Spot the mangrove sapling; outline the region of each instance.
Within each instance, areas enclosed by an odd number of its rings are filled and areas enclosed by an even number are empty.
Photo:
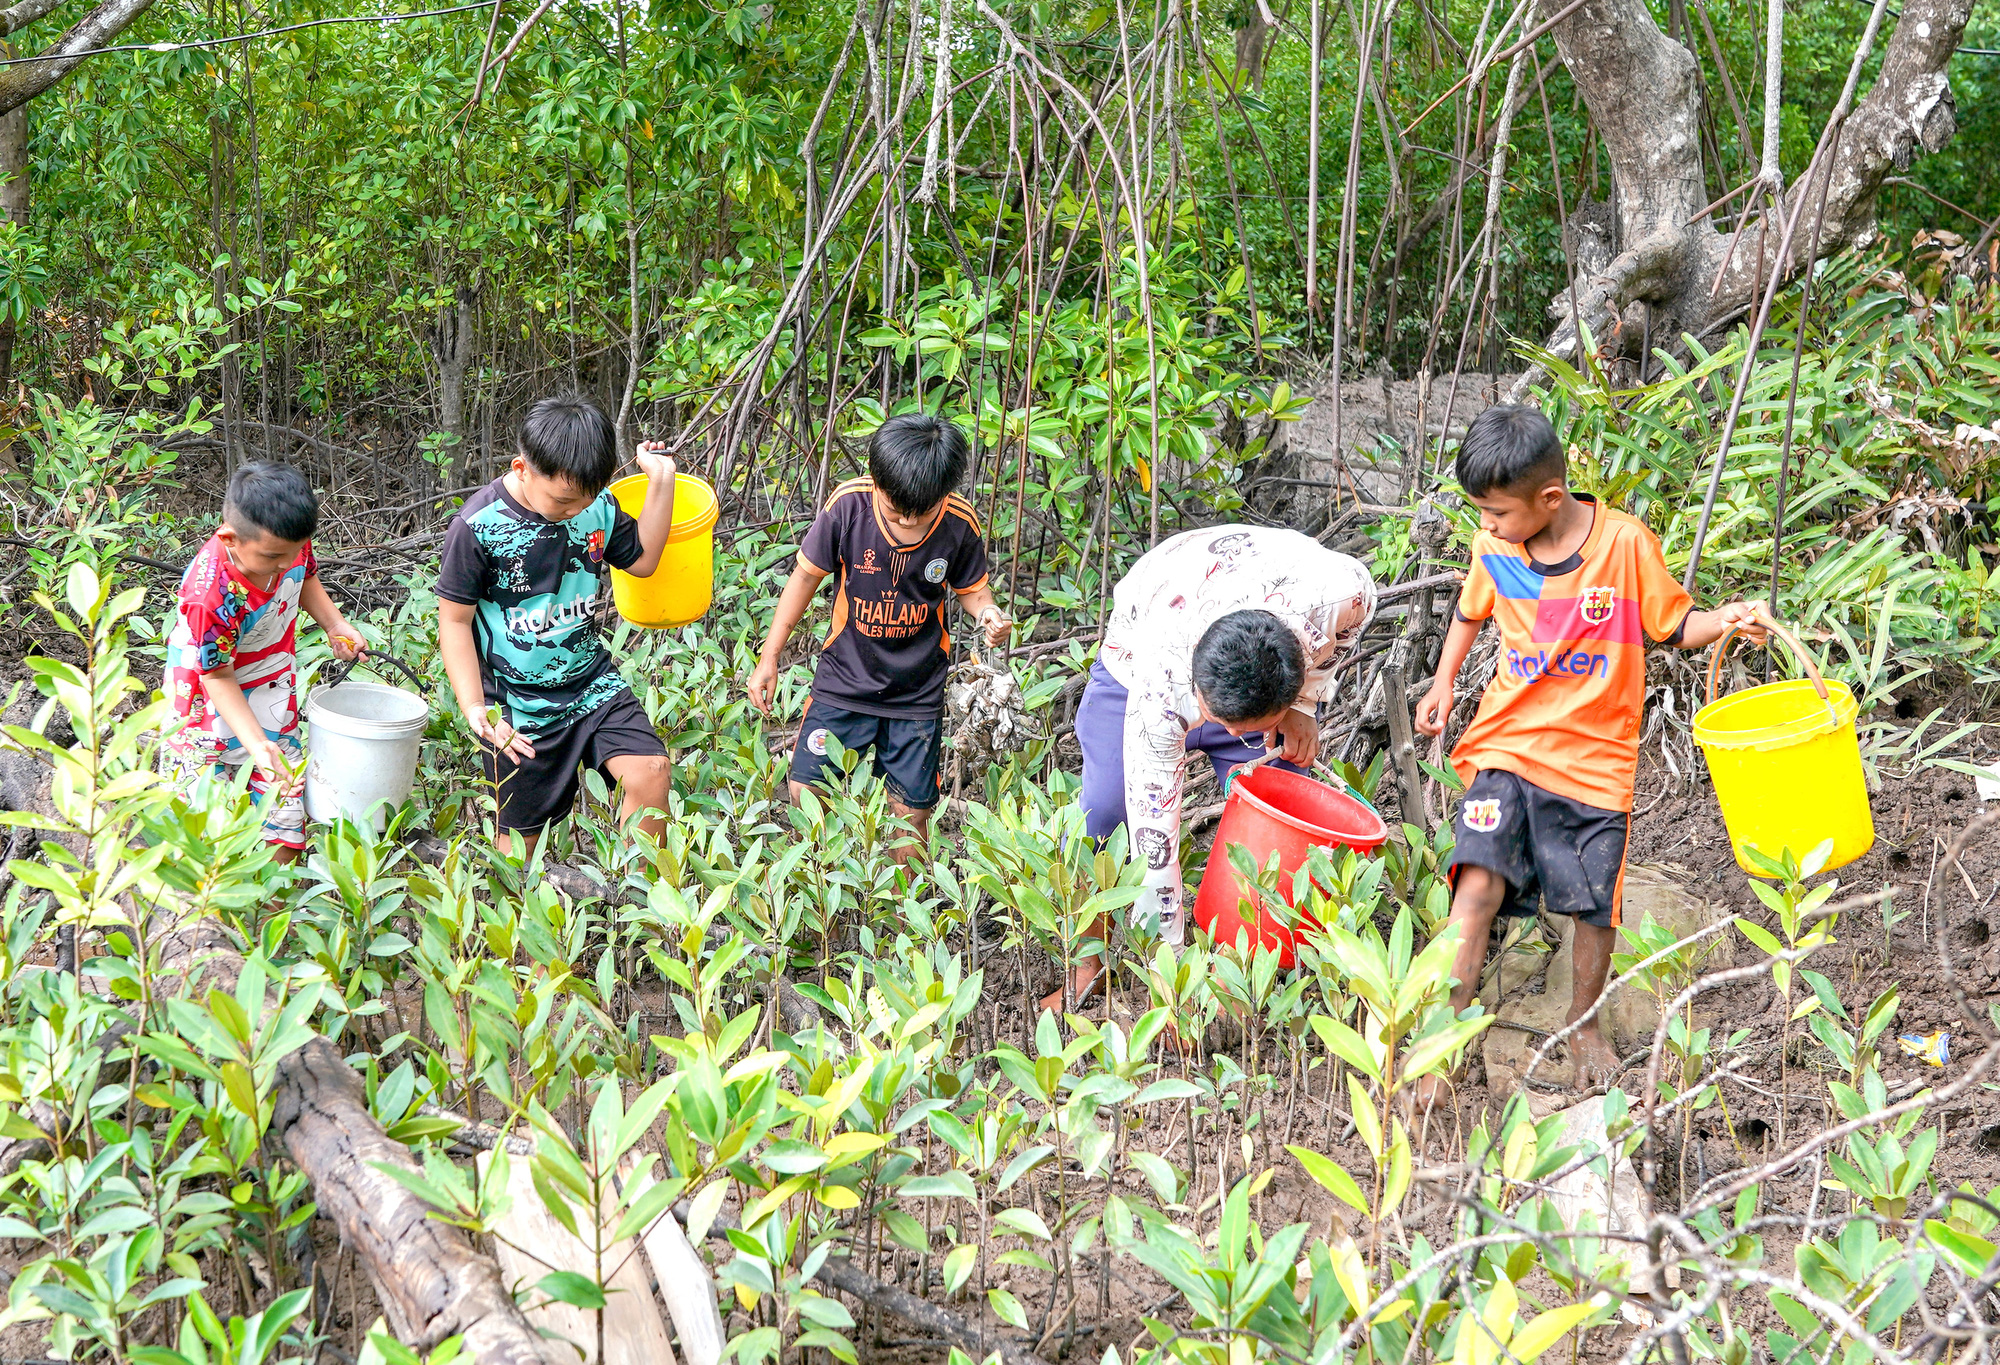
[[[1793,1020],[1818,1005],[1815,999],[1793,1010],[1790,993],[1794,965],[1809,953],[1838,942],[1833,935],[1838,913],[1817,914],[1839,886],[1836,878],[1809,889],[1805,883],[1823,867],[1833,852],[1833,839],[1827,839],[1800,860],[1787,848],[1775,859],[1751,847],[1743,852],[1761,875],[1780,882],[1776,888],[1754,878],[1749,882],[1754,893],[1775,914],[1783,942],[1749,919],[1739,916],[1735,923],[1744,936],[1772,958],[1772,973],[1775,987],[1774,1012],[1780,1016],[1780,1104],[1778,1114],[1779,1144],[1786,1142],[1790,1091],[1789,1032]]]

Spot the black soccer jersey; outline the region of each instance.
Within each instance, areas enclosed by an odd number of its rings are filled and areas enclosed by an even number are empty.
[[[972,593],[987,584],[988,566],[982,535],[971,505],[956,495],[949,495],[920,539],[908,545],[898,541],[877,514],[873,481],[862,477],[838,487],[808,531],[799,550],[801,562],[819,572],[838,575],[831,628],[816,667],[812,694],[844,709],[887,718],[942,715],[951,639],[942,619],[947,595]]]

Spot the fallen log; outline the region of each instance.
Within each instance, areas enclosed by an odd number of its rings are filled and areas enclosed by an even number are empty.
[[[829,1258],[814,1278],[823,1283],[893,1315],[918,1328],[958,1346],[977,1359],[997,1350],[1004,1365],[1046,1365],[1040,1358],[999,1332],[989,1335],[940,1305],[873,1278],[844,1258]]]
[[[1042,1358],[1002,1332],[988,1333],[943,1306],[874,1278],[845,1257],[829,1257],[814,1276],[818,1282],[892,1315],[917,1328],[963,1349],[977,1360],[997,1351],[1003,1365],[1048,1365]],[[708,1233],[709,1240],[724,1240],[737,1223],[734,1213],[726,1213],[713,1222]],[[683,1216],[678,1205],[671,1216]]]
[[[274,1113],[270,1130],[312,1184],[319,1211],[333,1221],[344,1245],[354,1249],[375,1290],[392,1333],[426,1354],[449,1336],[462,1336],[467,1356],[483,1365],[575,1365],[573,1351],[538,1334],[509,1294],[495,1261],[475,1250],[463,1231],[432,1218],[430,1207],[376,1167],[421,1171],[406,1147],[388,1136],[368,1111],[361,1079],[325,1038],[317,1036],[278,1064]],[[162,942],[162,965],[184,977],[189,997],[210,989],[233,990],[244,963],[223,930],[210,921],[175,927]]]

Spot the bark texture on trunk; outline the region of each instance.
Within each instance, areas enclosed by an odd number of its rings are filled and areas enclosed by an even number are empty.
[[[462,286],[455,288],[453,299],[439,308],[432,349],[439,366],[439,428],[452,439],[452,487],[465,486],[472,465],[473,447],[467,436],[466,383],[476,357],[477,345],[476,318],[477,290]]]
[[[1253,92],[1261,95],[1264,80],[1272,26],[1265,21],[1262,4],[1253,4],[1245,15],[1243,24],[1235,30],[1235,67],[1240,76],[1246,77]]]
[[[1752,220],[1734,240],[1700,215],[1710,202],[1700,154],[1698,68],[1693,54],[1662,32],[1643,0],[1590,0],[1552,30],[1561,57],[1582,94],[1609,158],[1617,189],[1614,206],[1565,236],[1576,268],[1575,310],[1567,291],[1552,300],[1549,312],[1558,322],[1547,348],[1566,361],[1577,355],[1579,316],[1604,355],[1635,356],[1649,330],[1657,346],[1687,334],[1703,337],[1755,308],[1760,289],[1775,269],[1782,284],[1798,277],[1819,257],[1866,241],[1873,235],[1875,202],[1885,177],[1908,166],[1920,151],[1938,151],[1957,129],[1946,67],[1970,18],[1970,0],[1910,0],[1895,23],[1878,76],[1811,175],[1801,173],[1764,225]],[[1783,221],[1804,206],[1790,252],[1779,259]],[[1509,396],[1524,394],[1532,370]],[[1812,231],[1824,194],[1824,222]]]
[[[30,224],[30,165],[28,153],[28,112],[25,106],[0,115],[0,172],[7,177],[5,185],[0,185],[0,217],[16,225],[25,233]],[[13,386],[13,354],[17,337],[17,322],[10,318],[0,321],[0,404],[5,402],[7,393]],[[7,45],[0,43],[0,53],[12,54]]]
[[[112,44],[120,33],[153,5],[153,0],[104,0],[43,53],[41,60],[0,69],[0,113],[9,113],[56,84],[84,59],[88,51]],[[12,9],[0,13],[0,21],[9,33],[56,7],[52,4],[44,6],[40,0],[26,0]]]

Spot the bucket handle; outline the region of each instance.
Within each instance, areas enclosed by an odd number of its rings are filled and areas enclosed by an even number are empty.
[[[1830,704],[1829,692],[1818,665],[1811,654],[1791,631],[1772,616],[1762,601],[1750,603],[1753,615],[1759,623],[1785,642],[1797,657],[1811,680],[1821,701]],[[1712,649],[1707,675],[1707,701],[1712,704],[1716,698],[1721,663],[1729,645],[1742,628],[1733,626],[1716,641]]]
[[[408,664],[394,655],[370,649],[350,660],[336,662],[324,672],[332,677],[325,685],[329,687],[337,686],[346,681],[355,669],[365,663],[374,665],[373,669],[378,675],[382,674],[381,664],[389,664],[397,669],[411,681],[420,697],[426,692],[426,685],[421,676]]]

